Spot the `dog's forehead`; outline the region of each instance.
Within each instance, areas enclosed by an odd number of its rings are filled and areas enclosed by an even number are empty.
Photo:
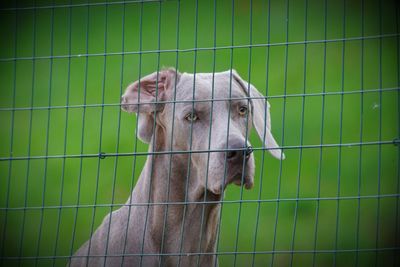
[[[246,97],[245,92],[241,88],[228,73],[199,73],[195,74],[183,73],[181,76],[176,88],[176,100],[193,100],[193,94],[195,99],[195,100],[218,99],[237,98]]]

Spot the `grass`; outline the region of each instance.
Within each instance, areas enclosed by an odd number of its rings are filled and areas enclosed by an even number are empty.
[[[15,6],[12,1],[1,3],[0,79],[2,83],[0,94],[0,158],[32,156],[69,155],[147,151],[147,146],[135,139],[135,117],[121,112],[118,105],[121,93],[129,83],[164,66],[173,66],[183,72],[213,72],[233,68],[270,98],[273,132],[279,143],[285,147],[286,161],[280,162],[260,150],[255,152],[257,169],[253,191],[246,191],[234,186],[227,189],[225,199],[234,203],[224,203],[218,252],[235,252],[237,239],[239,255],[227,253],[220,256],[220,266],[270,265],[279,266],[311,266],[395,265],[399,263],[399,145],[388,144],[399,137],[399,11],[395,1],[378,2],[370,0],[326,1],[311,0],[289,1],[234,1],[199,1],[196,13],[195,1],[170,1],[84,6],[81,1],[72,1],[75,7],[11,10],[3,9]],[[68,256],[82,244],[110,210],[107,206],[92,207],[97,204],[124,203],[144,164],[145,156],[125,156],[121,157],[54,158],[47,159],[0,161],[0,221],[1,263],[5,266],[19,265],[65,266],[66,258],[52,260],[52,256]],[[256,135],[252,132],[251,139],[254,148],[262,146]],[[33,1],[19,1],[20,8],[34,6]],[[37,6],[52,5],[49,1],[36,1]],[[237,203],[242,198],[253,202]],[[69,1],[57,1],[58,6]],[[20,256],[29,258],[17,260]]]

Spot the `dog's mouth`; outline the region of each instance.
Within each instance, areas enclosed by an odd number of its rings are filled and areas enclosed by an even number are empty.
[[[251,189],[253,187],[254,183],[254,159],[252,158],[252,154],[253,150],[251,146],[249,146],[247,152],[246,150],[244,156],[245,156],[243,164],[246,164],[243,166],[239,165],[232,168],[228,168],[227,175],[227,176],[224,182],[224,189],[230,184],[234,184],[238,186],[244,186],[246,190],[247,189]]]
[[[215,194],[220,194],[222,195],[225,190],[230,184],[234,184],[238,186],[243,187],[248,190],[254,186],[254,157],[252,154],[252,148],[249,146],[250,151],[245,153],[243,157],[239,157],[236,161],[232,161],[227,164],[222,165],[227,167],[225,168],[220,165],[219,166],[215,165],[212,169],[217,171],[211,175],[217,179],[215,180],[206,187]]]
[[[217,195],[221,195],[230,184],[234,184],[238,186],[243,187],[248,190],[252,188],[254,185],[254,179],[252,174],[247,172],[243,173],[241,172],[243,171],[236,171],[233,173],[229,174],[224,178],[222,177],[218,186],[209,189],[213,194]]]
[[[230,184],[234,184],[238,186],[243,186],[248,190],[252,188],[254,184],[253,178],[250,177],[247,173],[237,172],[236,173],[230,176],[225,179],[224,189]]]

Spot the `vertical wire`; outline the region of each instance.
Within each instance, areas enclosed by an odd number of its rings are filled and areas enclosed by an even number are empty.
[[[53,262],[53,267],[55,266],[56,260],[55,255],[56,257],[58,246],[58,242],[60,230],[60,226],[62,213],[62,208],[64,189],[65,173],[66,157],[64,157],[62,161],[62,171],[61,182],[60,197],[58,214],[57,223],[56,236],[54,249],[53,253],[54,257]],[[71,63],[71,59],[72,58],[68,57],[67,83],[66,109],[65,120],[66,123],[64,131],[64,143],[63,154],[66,155],[67,151],[67,138],[68,130],[69,110],[68,106],[69,106],[70,95]],[[68,55],[71,55],[71,51],[72,27],[71,29],[72,21],[72,9],[70,5],[69,10],[69,24]],[[69,2],[71,5],[72,1],[70,0]]]
[[[40,252],[40,247],[44,214],[45,198],[46,187],[47,181],[48,159],[47,159],[49,148],[49,137],[50,129],[51,111],[50,106],[51,108],[52,87],[53,75],[53,65],[54,43],[54,6],[51,10],[51,20],[50,33],[51,37],[50,52],[50,68],[49,73],[48,106],[48,111],[46,133],[45,156],[46,156],[44,164],[43,190],[42,195],[42,204],[40,212],[41,213],[40,220],[38,239],[36,250],[35,267],[38,263],[38,259]]]
[[[85,72],[83,88],[84,89],[83,96],[82,125],[81,139],[80,150],[80,154],[83,154],[84,144],[86,112],[87,94],[88,67],[89,58],[90,57],[86,56],[85,64]],[[79,209],[81,190],[82,173],[83,167],[83,157],[80,158],[80,163],[78,181],[77,195],[76,210],[74,218],[72,238],[71,242],[70,253],[72,259],[73,252],[77,226],[77,221]],[[88,55],[89,51],[89,44],[88,37],[89,39],[90,8],[89,4],[87,7],[87,11],[86,15],[87,19],[86,32],[86,55]],[[89,260],[89,252],[88,250],[87,261]],[[67,265],[71,266],[71,259]]]
[[[232,24],[231,33],[231,41],[230,56],[231,54],[230,63],[230,73],[229,78],[230,76],[229,85],[229,94],[228,99],[230,99],[232,95],[232,76],[233,58],[234,56],[233,51],[234,41],[234,37],[235,7],[234,9],[235,0],[232,0],[232,17],[231,26]],[[217,241],[216,246],[217,252],[219,246],[221,226],[222,214],[224,202],[222,198],[221,203],[221,207],[219,213],[219,219],[217,233]],[[231,109],[229,104],[228,114],[227,127],[226,146],[225,149],[227,150],[229,146],[229,137]],[[221,195],[223,196],[223,192],[222,191],[225,183],[227,172],[227,153],[225,153],[224,162],[224,172],[221,191]],[[214,259],[214,267],[218,267],[218,257],[217,259],[218,251]]]
[[[320,201],[321,193],[320,195],[321,184],[322,168],[323,150],[323,146],[324,128],[325,122],[324,118],[325,114],[326,90],[326,65],[327,43],[327,10],[328,0],[324,0],[324,4],[324,46],[323,61],[324,65],[323,69],[322,86],[322,98],[321,117],[320,140],[320,154],[318,166],[317,190],[316,215],[314,231],[314,248],[312,262],[312,266],[315,267],[316,261],[318,233],[319,214],[320,206]]]
[[[294,253],[297,222],[298,212],[298,208],[300,192],[300,184],[302,164],[303,148],[302,150],[304,139],[303,141],[304,131],[304,122],[305,102],[305,98],[307,81],[306,77],[307,77],[307,37],[308,7],[308,0],[305,0],[305,25],[304,42],[305,40],[304,49],[304,59],[303,84],[302,107],[301,120],[300,141],[299,158],[298,165],[297,184],[296,201],[295,205],[293,231],[291,245],[290,262],[290,266],[294,265],[293,264]]]
[[[244,188],[243,190],[244,181],[246,166],[246,158],[245,153],[243,150],[242,170],[241,181],[240,194],[240,198],[238,212],[238,218],[236,228],[236,234],[234,256],[234,267],[236,267],[237,256],[238,248],[239,234],[242,204],[243,198],[243,194]],[[249,97],[251,96],[250,92],[251,88],[251,75],[252,53],[252,26],[253,15],[252,17],[253,2],[254,1],[250,0],[250,14],[249,37],[249,56],[248,79],[248,83],[247,94]],[[245,141],[245,145],[247,146],[249,130],[248,125],[249,115],[249,111],[246,114],[246,122]],[[247,106],[250,106],[250,98],[247,98]],[[267,113],[267,104],[268,103],[264,102],[266,108],[264,113]]]
[[[181,227],[180,242],[179,254],[182,254],[185,226],[186,215],[188,204],[185,203],[188,201],[188,196],[189,182],[191,175],[191,168],[193,140],[193,120],[190,124],[189,145],[189,151],[187,167],[187,172],[185,188],[185,194],[183,208],[182,223]],[[197,57],[198,35],[198,0],[196,0],[195,17],[195,30],[194,39],[195,37],[194,44],[194,69],[193,78],[192,111],[192,115],[194,112],[195,95],[196,89],[196,81],[197,61]],[[178,255],[178,259],[177,266],[180,266],[181,259],[181,255]]]
[[[13,88],[11,117],[10,136],[10,145],[9,149],[10,153],[10,159],[8,167],[8,172],[6,197],[4,221],[4,224],[2,232],[2,237],[3,235],[2,242],[1,251],[0,264],[2,265],[4,259],[5,253],[5,245],[7,225],[8,215],[8,211],[10,199],[10,189],[12,173],[12,167],[13,163],[12,158],[14,138],[14,126],[15,122],[14,119],[15,115],[16,99],[16,94],[17,72],[17,54],[18,32],[18,1],[16,0],[15,3],[16,10],[15,11],[15,18],[14,31],[15,35],[14,40],[14,67],[13,69],[14,73]]]
[[[34,90],[35,84],[36,66],[36,62],[35,58],[36,54],[36,8],[33,11],[33,21],[32,25],[33,33],[32,49],[33,51],[31,85],[31,96],[30,107],[33,108],[34,102]],[[21,230],[21,234],[19,244],[19,253],[18,266],[20,266],[22,261],[23,249],[25,230],[26,214],[27,210],[25,209],[23,211],[23,216]],[[29,180],[30,164],[30,160],[27,160],[27,169],[25,179],[24,205],[25,208],[28,206],[28,196]],[[30,157],[31,153],[32,133],[32,129],[33,111],[31,108],[30,112],[28,136],[29,134],[28,153],[28,157]],[[37,3],[34,1],[34,5]]]
[[[209,126],[208,141],[206,170],[205,185],[205,190],[204,194],[202,207],[201,222],[199,244],[199,254],[196,260],[196,266],[199,267],[202,248],[203,234],[204,216],[207,199],[209,172],[208,173],[210,158],[211,140],[213,113],[214,104],[215,82],[216,60],[216,48],[215,50],[216,44],[216,12],[217,14],[216,0],[214,0],[214,29],[213,37],[214,41],[213,58],[212,81],[211,103],[210,110],[211,110],[209,119],[210,121]]]
[[[99,141],[99,156],[101,151],[103,136],[104,111],[104,95],[107,71],[107,56],[104,52],[104,58],[103,65],[104,63],[103,74],[103,79],[101,91],[102,91],[101,101],[102,105],[101,104],[100,118]],[[100,170],[101,162],[102,158],[100,156],[97,160],[96,183],[94,194],[94,198],[93,211],[91,223],[90,228],[90,235],[92,236],[95,230],[94,227],[94,221],[96,217],[97,203],[97,197],[99,189]],[[105,9],[104,30],[104,51],[107,51],[107,33],[108,11],[108,5],[107,3]],[[86,267],[89,265],[90,255],[90,251],[92,244],[92,239],[90,237],[88,247],[88,255],[86,263]],[[107,255],[104,255],[104,264],[106,261]],[[107,249],[108,244],[106,244]]]
[[[400,149],[398,144],[397,163],[398,161],[397,168],[398,176],[396,189],[397,189],[396,205],[395,226],[395,247],[399,247],[398,241],[399,235],[399,204],[400,182]],[[397,37],[397,86],[399,89],[400,85],[400,39],[399,34]],[[397,128],[398,133],[397,135],[398,139],[400,136],[400,122],[399,124],[400,118],[400,92],[398,89],[397,94],[398,113]],[[398,34],[399,32],[399,6],[400,5],[396,4],[396,33]],[[394,253],[394,266],[398,265],[398,264],[399,256],[398,258],[395,252]]]
[[[132,172],[132,177],[130,185],[130,193],[128,209],[128,214],[127,223],[125,231],[125,235],[123,244],[123,252],[121,264],[121,267],[124,265],[127,242],[129,231],[130,220],[132,207],[132,193],[134,186],[134,179],[136,168],[137,160],[137,156],[138,136],[137,137],[138,130],[136,133],[133,151],[134,151],[133,163]],[[138,103],[140,103],[140,94],[141,80],[140,82],[141,75],[142,53],[142,37],[143,15],[143,2],[140,2],[141,10],[140,8],[139,33],[139,67],[138,71],[139,76],[138,85]],[[138,129],[138,125],[140,113],[140,105],[138,105],[138,110],[136,116],[135,129]],[[125,8],[124,11],[125,13]]]
[[[176,105],[176,100],[177,78],[179,58],[179,32],[180,26],[179,28],[180,18],[180,0],[178,0],[177,5],[177,20],[176,24],[177,28],[176,36],[177,34],[176,51],[176,57],[175,68],[176,70],[175,75],[174,88],[173,99],[172,126],[170,142],[170,151],[173,151],[173,143],[175,119]],[[165,229],[166,231],[168,213],[169,205],[167,204],[164,208],[163,226],[162,231],[160,250],[161,255],[164,251],[165,235]],[[169,202],[170,191],[171,179],[172,167],[172,163],[173,153],[169,153],[169,167],[168,172],[167,185],[166,202]],[[163,266],[163,258],[160,254],[159,259],[159,267]]]
[[[346,43],[345,39],[346,35],[346,0],[343,0],[343,25],[342,29],[343,31],[342,54],[342,79],[341,83],[340,106],[340,117],[339,132],[339,136],[338,159],[338,175],[337,177],[338,181],[337,188],[337,192],[336,197],[337,195],[336,208],[337,206],[336,217],[335,238],[333,256],[333,266],[336,266],[336,262],[338,245],[339,234],[340,212],[340,202],[341,174],[342,164],[341,166],[342,154],[342,146],[341,146],[343,138],[343,114],[344,98],[345,76],[345,47]]]
[[[382,88],[383,84],[382,79],[382,36],[379,39],[379,125],[378,138],[379,142],[378,147],[378,183],[377,212],[376,230],[375,251],[375,266],[379,265],[378,264],[379,253],[378,252],[379,240],[380,234],[379,236],[380,220],[380,209],[381,179],[381,169],[382,147],[380,143],[382,139]],[[382,1],[378,1],[379,3],[379,34],[382,35]]]
[[[100,117],[99,141],[99,156],[102,149],[102,136],[103,132],[104,112],[104,107],[105,87],[105,83],[107,76],[107,57],[106,53],[107,49],[107,39],[108,33],[107,29],[108,15],[108,4],[106,4],[105,7],[104,40],[104,56],[103,54],[104,59],[103,64],[104,64],[103,71],[102,94]],[[93,212],[91,222],[90,232],[92,237],[95,231],[94,224],[97,208],[97,202],[99,183],[100,175],[101,157],[98,157],[97,163],[96,180],[95,192],[94,199]],[[90,238],[88,242],[88,255],[86,263],[86,267],[89,265],[91,245],[92,245],[92,238]],[[104,264],[105,264],[107,256],[106,254],[108,245],[108,238],[107,240],[104,258]]]
[[[154,161],[157,156],[153,154],[151,158],[149,189],[147,205],[146,210],[145,220],[145,224],[143,234],[140,259],[140,267],[141,267],[143,263],[144,249],[145,240],[148,224],[149,210],[155,208],[152,206],[150,206],[150,202],[152,199],[152,191],[153,175]],[[157,103],[159,94],[158,84],[160,67],[160,58],[161,26],[161,2],[159,2],[159,6],[158,27],[158,41],[157,64],[156,84],[155,89],[155,103]],[[152,147],[152,153],[154,153],[156,144],[156,120],[157,112],[155,111],[152,116],[153,116],[153,124]],[[140,95],[140,90],[139,93]]]
[[[252,263],[252,267],[254,267],[255,263],[256,249],[256,245],[258,233],[259,221],[261,205],[261,199],[263,183],[264,164],[265,160],[265,154],[266,150],[262,149],[261,151],[262,155],[261,164],[261,168],[259,180],[260,180],[260,188],[258,194],[257,208],[256,215],[256,222],[254,235],[253,248]],[[266,49],[267,50],[266,67],[266,97],[268,97],[269,85],[268,81],[269,75],[269,71],[270,49],[270,15],[271,17],[270,10],[270,6],[271,0],[268,0],[268,4],[267,23],[268,23],[267,30],[267,43],[268,45]],[[265,130],[262,139],[262,144],[265,144],[266,132]],[[267,111],[265,111],[264,114],[264,121],[268,120],[267,119]]]
[[[289,0],[286,0],[286,35],[285,56],[284,79],[284,89],[283,104],[282,127],[282,146],[284,146],[285,128],[285,124],[286,102],[287,87],[288,57],[288,48],[289,34]],[[281,190],[282,170],[282,159],[280,165],[278,181],[277,203],[275,223],[274,229],[273,246],[272,257],[270,266],[274,266],[275,253],[277,234],[277,230],[279,213],[280,203]]]
[[[360,133],[359,140],[360,144],[364,143],[363,142],[363,132],[364,126],[363,122],[364,112],[364,92],[363,94],[364,86],[364,0],[361,0],[361,59],[361,77],[360,81],[361,85],[360,102]],[[359,156],[358,173],[359,171],[358,180],[358,190],[357,211],[356,234],[356,251],[355,266],[357,267],[359,263],[359,250],[360,242],[359,238],[360,232],[360,228],[361,206],[361,192],[362,170],[362,151],[363,146],[361,145],[359,147]]]
[[[108,232],[107,230],[106,247],[105,254],[107,257],[108,251],[108,246],[111,227],[112,219],[112,214],[113,216],[112,210],[114,205],[115,191],[115,187],[117,178],[118,158],[120,139],[120,135],[121,113],[121,109],[118,109],[118,123],[117,132],[116,149],[116,153],[117,155],[114,160],[114,167],[113,178],[112,193],[110,209],[109,223]],[[120,87],[120,94],[118,95],[122,95],[122,85],[124,76],[123,68],[124,70],[124,45],[125,37],[124,33],[125,27],[125,3],[122,3],[123,10],[122,19],[122,43],[121,52],[122,50],[121,57],[121,64]],[[106,264],[106,257],[104,261],[104,267]],[[107,39],[107,37],[105,34],[105,39]],[[106,63],[106,56],[105,58],[105,65]],[[107,27],[107,21],[106,23],[106,29]],[[105,48],[105,53],[107,52]],[[102,104],[104,105],[104,100]]]

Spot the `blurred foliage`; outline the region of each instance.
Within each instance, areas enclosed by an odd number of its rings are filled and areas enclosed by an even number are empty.
[[[390,142],[399,137],[399,6],[395,1],[349,0],[244,1],[240,0],[196,1],[147,1],[136,3],[97,5],[98,1],[72,1],[73,7],[68,7],[69,1],[56,1],[57,8],[28,8],[54,5],[49,1],[1,1],[0,56],[0,158],[10,157],[145,152],[148,147],[135,138],[135,117],[122,112],[118,106],[121,93],[129,83],[164,66],[172,66],[183,72],[204,72],[221,71],[233,68],[270,98],[273,132],[279,143],[285,147],[286,161],[280,162],[259,150],[255,152],[257,169],[254,188],[248,192],[234,186],[227,188],[225,200],[264,200],[242,203],[227,203],[223,205],[221,232],[218,252],[259,252],[220,255],[220,266],[270,265],[279,266],[316,266],[399,265],[399,147],[391,144],[358,145],[370,142]],[[145,156],[121,156],[102,159],[95,157],[54,158],[29,160],[0,161],[0,229],[1,255],[9,257],[31,257],[20,262],[10,259],[1,261],[5,266],[38,264],[64,266],[66,258],[51,259],[51,255],[68,256],[79,247],[110,210],[107,204],[125,202],[144,164]],[[251,140],[254,147],[260,147],[261,143],[253,132]],[[12,10],[15,5],[26,9]],[[14,107],[27,109],[12,111]],[[45,257],[35,261],[36,255]]]

